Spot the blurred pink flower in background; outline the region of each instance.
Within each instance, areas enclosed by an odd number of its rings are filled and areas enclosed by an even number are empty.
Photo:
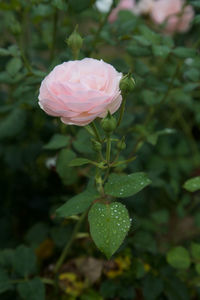
[[[135,0],[121,0],[115,9],[113,9],[109,17],[109,19],[108,19],[110,23],[114,22],[117,19],[119,11],[124,10],[128,10],[136,14],[137,14],[136,3],[135,5]]]
[[[194,11],[191,5],[188,5],[184,6],[185,2],[186,1],[180,0],[157,0],[159,1],[154,1],[154,4],[150,12],[150,15],[153,21],[157,24],[164,24],[162,23],[166,22],[164,29],[164,32],[168,34],[172,34],[176,32],[185,32],[189,29],[190,25],[190,23],[192,20],[194,16]]]
[[[136,8],[137,14],[139,14],[139,15],[143,14],[145,15],[150,13],[152,9],[155,2],[155,0],[141,0],[137,3]]]
[[[190,29],[190,24],[194,16],[194,11],[192,5],[185,5],[185,0],[140,0],[138,3],[134,0],[121,0],[118,5],[111,13],[108,19],[110,23],[116,21],[119,11],[123,10],[127,10],[131,11],[134,15],[149,15],[152,20],[155,24],[160,24],[158,25],[164,24],[164,33],[168,34],[172,34],[176,32],[185,32]]]

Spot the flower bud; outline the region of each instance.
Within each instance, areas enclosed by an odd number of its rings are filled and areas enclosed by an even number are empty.
[[[101,126],[103,130],[107,133],[110,133],[114,131],[117,125],[117,121],[110,113],[109,111],[107,115],[101,122]]]
[[[120,81],[119,85],[122,95],[125,95],[133,91],[133,90],[135,86],[135,82],[131,74],[132,73],[127,73],[129,74],[124,75]]]
[[[73,32],[66,41],[68,45],[71,49],[74,57],[76,59],[78,58],[79,52],[82,46],[83,42],[83,40],[79,33],[77,31],[77,25],[75,29]]]
[[[126,147],[125,139],[123,136],[122,140],[120,140],[117,144],[117,149],[120,150],[124,150]]]
[[[91,139],[92,143],[92,148],[93,146],[94,151],[99,152],[101,151],[102,147],[101,143],[93,139]]]

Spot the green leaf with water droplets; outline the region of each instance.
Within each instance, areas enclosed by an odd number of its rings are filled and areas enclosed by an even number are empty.
[[[192,178],[186,181],[183,186],[186,190],[190,192],[194,192],[200,189],[200,176],[198,176],[193,178]]]
[[[94,200],[98,198],[99,196],[98,192],[96,190],[92,189],[88,190],[87,190],[75,196],[70,199],[63,205],[56,210],[56,212],[59,217],[63,217],[67,218],[67,217],[81,213],[87,210]]]
[[[117,197],[122,198],[131,196],[137,193],[147,186],[151,183],[151,181],[144,172],[138,172],[137,173],[133,173],[128,175],[120,174],[111,174],[105,186],[105,193],[114,197]]]
[[[93,240],[97,247],[105,254],[108,259],[113,255],[122,243],[130,227],[131,223],[128,212],[125,206],[119,202],[115,202],[107,204],[96,202],[89,211],[88,218],[90,226],[90,232]]]

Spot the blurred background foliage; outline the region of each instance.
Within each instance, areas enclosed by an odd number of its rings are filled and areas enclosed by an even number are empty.
[[[111,24],[107,22],[107,15],[98,11],[93,0],[9,0],[0,2],[0,81],[1,85],[0,98],[0,160],[1,164],[0,181],[1,194],[0,211],[0,299],[5,300],[15,299],[34,300],[78,299],[85,300],[112,299],[179,300],[200,299],[200,195],[198,191],[187,192],[183,187],[184,182],[189,178],[200,175],[199,137],[200,133],[200,59],[199,55],[200,35],[200,8],[199,1],[190,1],[194,8],[196,14],[189,32],[172,36],[163,35],[158,27],[147,18],[136,16],[127,11],[120,11],[117,21]],[[80,155],[90,158],[95,157],[89,135],[83,128],[66,126],[57,119],[48,116],[39,108],[37,99],[39,86],[45,75],[57,64],[73,59],[72,54],[65,41],[77,23],[84,42],[79,58],[90,57],[102,59],[111,64],[119,71],[125,73],[131,71],[136,82],[136,87],[133,93],[129,95],[124,119],[118,132],[119,136],[126,135],[126,147],[121,156],[125,158],[137,152],[137,159],[127,166],[121,166],[115,171],[122,172],[126,167],[129,172],[145,171],[152,180],[151,186],[134,196],[123,200],[130,212],[133,222],[129,235],[112,260],[108,261],[98,252],[87,234],[88,228],[87,222],[78,237],[68,259],[62,268],[55,288],[52,279],[52,267],[71,233],[74,223],[72,219],[60,219],[55,216],[55,209],[71,197],[82,191],[93,178],[93,168],[87,167],[72,168],[67,166],[74,157]]]

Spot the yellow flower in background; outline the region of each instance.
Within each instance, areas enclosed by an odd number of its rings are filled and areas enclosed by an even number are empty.
[[[148,263],[144,263],[144,269],[146,272],[150,272],[149,271],[151,268],[149,264]]]
[[[84,288],[85,287],[84,282],[80,281],[75,273],[67,272],[59,275],[59,279],[61,287],[62,287],[66,294],[67,294],[75,298],[79,296],[82,292]]]
[[[115,258],[114,260],[115,266],[116,264],[115,268],[110,270],[106,272],[107,277],[112,278],[114,278],[121,275],[122,274],[127,270],[130,268],[131,263],[130,256],[126,255],[127,256],[120,256]]]

